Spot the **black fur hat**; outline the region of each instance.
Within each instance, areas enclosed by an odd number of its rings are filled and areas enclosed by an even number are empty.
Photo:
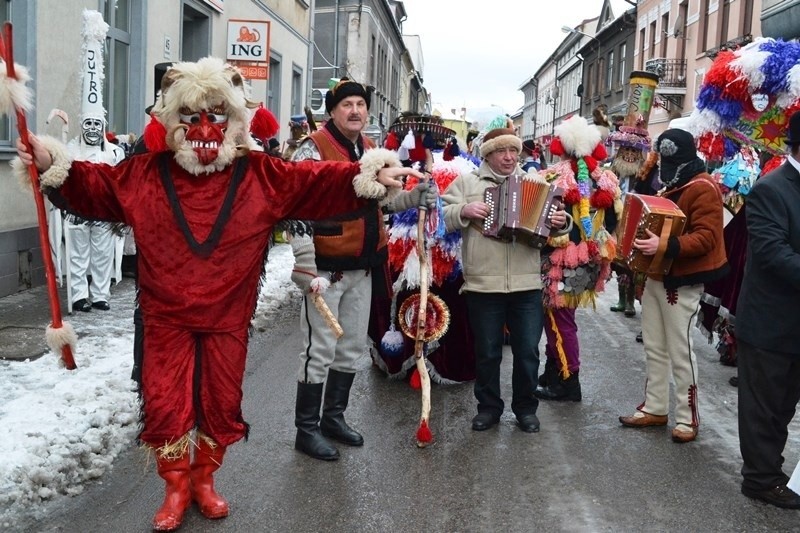
[[[326,93],[325,100],[326,110],[329,115],[336,105],[344,99],[351,96],[359,96],[363,97],[366,103],[367,109],[370,108],[372,88],[343,77],[337,84]]]

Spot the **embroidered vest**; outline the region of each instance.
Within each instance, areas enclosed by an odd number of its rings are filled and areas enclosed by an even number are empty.
[[[318,269],[332,271],[366,269],[379,266],[385,262],[388,256],[388,237],[383,220],[383,216],[377,201],[371,200],[359,210],[325,220],[313,222],[316,262]],[[322,128],[309,136],[317,147],[323,160],[336,161],[351,161],[347,149],[339,144],[326,129]],[[365,149],[374,148],[375,144],[368,138],[362,137]]]

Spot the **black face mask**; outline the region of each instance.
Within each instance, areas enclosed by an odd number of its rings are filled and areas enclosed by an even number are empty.
[[[682,186],[693,177],[700,173],[705,171],[705,164],[703,160],[696,156],[692,159],[682,163],[676,163],[668,158],[662,157],[659,169],[659,180],[664,187],[670,189]]]

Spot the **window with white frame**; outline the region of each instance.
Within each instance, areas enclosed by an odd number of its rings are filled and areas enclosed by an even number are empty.
[[[292,97],[291,108],[292,114],[300,114],[303,112],[302,105],[303,100],[302,95],[302,69],[297,65],[293,65],[292,76],[292,92],[291,99]]]
[[[624,87],[626,83],[627,79],[626,64],[627,43],[622,43],[619,50],[619,54],[618,83],[618,87]]]

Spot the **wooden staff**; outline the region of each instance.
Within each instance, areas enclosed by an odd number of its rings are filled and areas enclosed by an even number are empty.
[[[39,174],[34,163],[27,167],[32,184],[39,225],[39,237],[45,269],[51,316],[51,325],[47,332],[48,344],[53,348],[60,348],[62,361],[67,369],[72,370],[77,368],[74,360],[69,340],[74,339],[74,332],[68,324],[62,322],[59,296],[56,285],[55,270],[50,248],[46,214],[44,200],[40,188]],[[3,34],[0,40],[0,54],[6,65],[6,75],[9,80],[17,80],[13,57],[12,24],[6,21],[3,26]],[[34,154],[29,137],[25,113],[19,102],[13,102],[17,121],[17,126],[21,141],[29,153]]]
[[[344,332],[339,322],[325,301],[322,295],[318,293],[312,293],[311,295],[315,306],[322,317],[337,339],[341,338]]]
[[[433,436],[429,426],[431,403],[430,395],[431,391],[430,379],[424,355],[424,341],[426,329],[426,315],[428,295],[428,262],[425,241],[425,227],[427,208],[424,201],[427,195],[423,194],[420,199],[420,205],[418,211],[417,240],[417,249],[420,266],[419,274],[420,280],[420,294],[414,354],[416,361],[416,366],[421,382],[421,417],[419,426],[416,434],[417,446],[423,448],[433,443]]]

